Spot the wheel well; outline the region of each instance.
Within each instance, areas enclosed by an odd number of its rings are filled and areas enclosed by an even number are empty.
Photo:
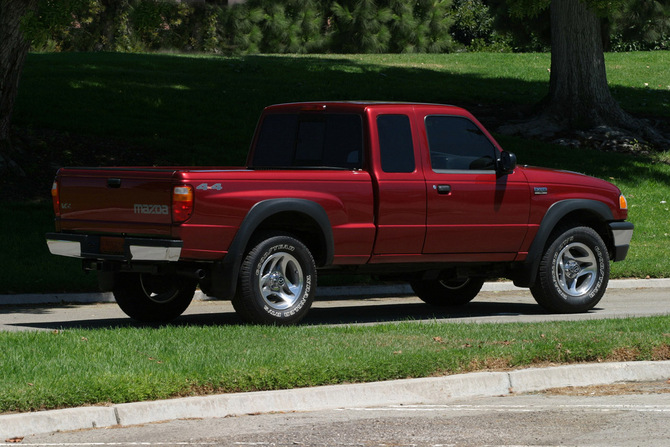
[[[611,257],[614,246],[611,235],[606,221],[605,221],[598,214],[582,209],[580,210],[576,210],[567,214],[557,222],[552,231],[551,235],[546,242],[544,249],[551,243],[557,232],[561,232],[568,228],[579,226],[589,227],[597,232],[607,246]]]
[[[314,258],[315,262],[318,267],[325,265],[327,256],[326,241],[322,230],[317,222],[310,216],[304,213],[295,211],[283,211],[268,217],[257,227],[249,241],[247,252],[254,243],[272,233],[281,233],[288,234],[296,238],[306,245]]]
[[[590,227],[599,234],[606,246],[611,257],[614,251],[613,239],[608,227],[608,210],[601,202],[593,201],[567,201],[560,204],[555,210],[559,213],[566,207],[574,207],[559,218],[555,212],[556,221],[549,215],[545,217],[554,226],[541,226],[540,231],[536,234],[534,242],[531,246],[525,262],[521,268],[514,268],[511,276],[516,286],[528,287],[534,284],[541,256],[559,233],[571,227],[582,226]]]

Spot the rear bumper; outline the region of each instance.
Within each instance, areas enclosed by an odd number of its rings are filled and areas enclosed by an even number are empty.
[[[47,244],[51,253],[56,255],[86,259],[91,259],[125,261],[142,261],[175,262],[179,260],[184,241],[176,240],[126,237],[122,238],[108,237],[97,235],[54,233],[48,233],[46,236]],[[105,247],[112,246],[111,250]]]
[[[629,222],[613,222],[609,224],[609,226],[612,233],[614,245],[614,256],[611,261],[619,261],[624,260],[627,255],[634,228],[633,224]]]

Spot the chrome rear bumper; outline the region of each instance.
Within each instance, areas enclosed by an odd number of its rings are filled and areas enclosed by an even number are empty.
[[[106,236],[57,233],[48,233],[46,237],[48,248],[52,254],[62,256],[86,259],[132,261],[150,261],[175,262],[179,260],[183,244],[181,240],[158,239],[125,237],[117,239],[118,251],[107,252],[104,248],[104,242],[100,243]]]

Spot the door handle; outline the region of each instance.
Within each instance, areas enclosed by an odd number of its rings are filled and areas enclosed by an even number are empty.
[[[449,185],[438,185],[434,187],[437,190],[438,194],[449,194],[451,191],[451,186]]]

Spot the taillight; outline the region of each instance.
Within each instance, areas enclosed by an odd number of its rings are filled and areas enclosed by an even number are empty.
[[[174,186],[172,197],[172,218],[174,223],[180,223],[184,222],[190,218],[192,214],[194,205],[194,195],[193,188],[188,185]]]
[[[52,185],[51,193],[53,205],[54,212],[57,218],[58,217],[60,216],[60,202],[58,186],[58,182],[55,180]]]

